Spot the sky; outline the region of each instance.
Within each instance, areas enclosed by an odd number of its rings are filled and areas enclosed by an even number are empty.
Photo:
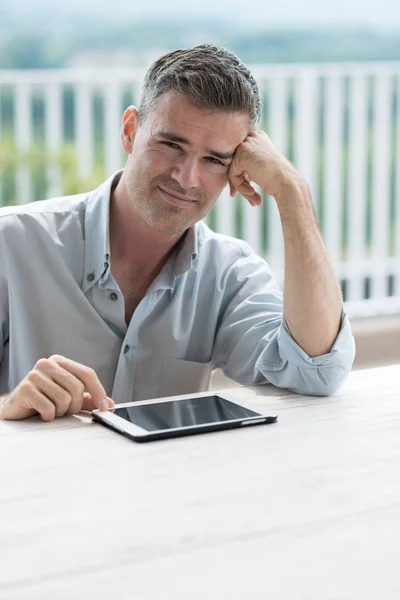
[[[312,0],[202,0],[198,3],[194,0],[114,0],[70,0],[63,4],[64,8],[55,8],[54,0],[1,0],[1,4],[11,10],[26,14],[49,8],[49,18],[56,11],[72,11],[83,15],[112,16],[123,19],[123,15],[136,15],[138,19],[151,18],[167,18],[171,19],[192,17],[204,19],[227,20],[248,26],[268,26],[273,28],[294,27],[311,28],[318,26],[339,26],[378,29],[400,30],[400,0],[392,0]]]

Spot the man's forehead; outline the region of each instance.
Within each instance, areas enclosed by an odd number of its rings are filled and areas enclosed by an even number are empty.
[[[249,119],[246,114],[240,113],[211,112],[199,109],[190,104],[187,100],[183,106],[178,102],[159,105],[149,117],[149,123],[152,134],[167,133],[182,137],[191,143],[202,142],[209,145],[211,143],[214,148],[217,144],[222,151],[227,151],[226,145],[234,148],[248,136]]]

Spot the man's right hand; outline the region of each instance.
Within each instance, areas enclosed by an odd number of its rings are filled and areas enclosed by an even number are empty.
[[[44,421],[49,421],[67,414],[74,414],[82,410],[91,410],[98,408],[105,411],[114,406],[114,402],[108,397],[94,370],[67,358],[58,355],[54,355],[47,359],[40,359],[35,366],[12,392],[0,399],[0,420],[21,420],[39,414]]]

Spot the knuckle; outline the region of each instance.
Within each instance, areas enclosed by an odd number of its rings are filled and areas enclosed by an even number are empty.
[[[62,410],[67,410],[71,404],[72,398],[70,393],[64,390],[60,389],[58,394],[57,403],[57,407]]]
[[[55,408],[54,404],[50,401],[45,399],[40,393],[36,392],[32,394],[31,399],[30,406],[39,413],[43,421],[52,421],[55,417]]]
[[[79,400],[81,401],[72,401],[68,407],[65,414],[75,414],[79,412],[82,408],[83,401],[83,397]]]
[[[36,387],[39,383],[42,377],[39,371],[40,370],[34,369],[28,373],[27,379],[29,383],[35,385]]]
[[[79,380],[75,380],[73,385],[72,394],[72,395],[74,399],[78,399],[83,396],[83,395],[85,388],[84,383]]]
[[[84,367],[84,371],[88,378],[93,379],[97,377],[95,372],[93,368],[89,367]]]
[[[59,362],[63,357],[61,355],[55,354],[53,355],[51,355],[48,360],[51,361],[55,362]]]
[[[65,415],[68,411],[70,407],[71,403],[71,397],[68,393],[64,393],[56,402],[55,411],[55,415],[58,417]]]
[[[42,358],[36,362],[34,369],[38,369],[39,370],[45,368],[48,364],[48,359]]]
[[[27,396],[32,394],[33,386],[30,380],[29,379],[29,373],[27,377],[19,384],[18,389],[18,395]]]
[[[56,411],[55,406],[50,403],[48,403],[48,405],[41,407],[43,408],[37,407],[37,409],[41,416],[43,421],[51,421],[55,419],[56,417]]]

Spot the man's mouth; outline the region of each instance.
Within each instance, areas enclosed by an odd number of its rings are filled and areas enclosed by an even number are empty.
[[[176,206],[188,208],[194,205],[197,201],[186,197],[179,194],[173,191],[168,191],[160,187],[159,188],[163,197],[170,203]]]

